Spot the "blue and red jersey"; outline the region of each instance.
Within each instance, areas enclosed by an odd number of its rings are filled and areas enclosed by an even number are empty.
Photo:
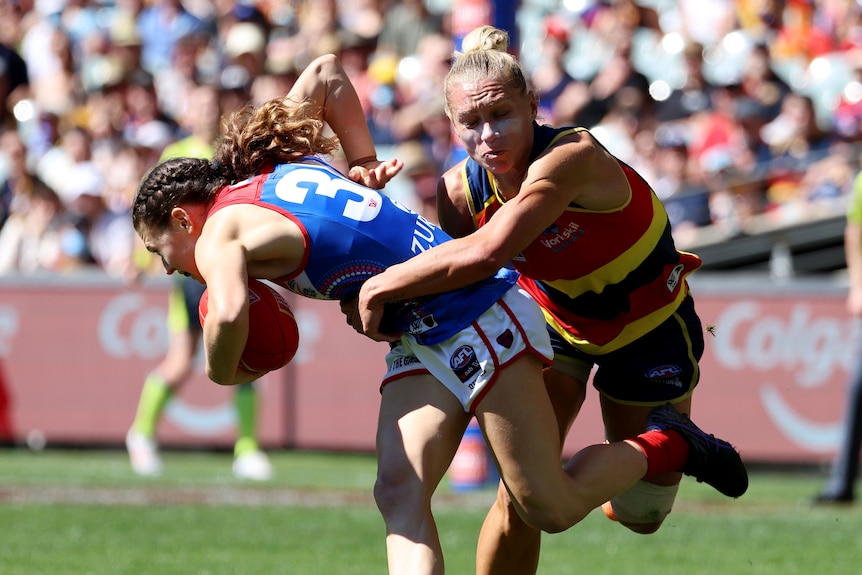
[[[315,299],[346,300],[356,295],[365,280],[432,247],[452,239],[442,229],[377,191],[355,183],[318,158],[306,157],[299,162],[279,165],[272,170],[220,190],[208,214],[230,205],[252,204],[278,212],[298,225],[302,231],[305,247],[303,259],[296,271],[272,281],[299,295]],[[518,273],[504,267],[494,276],[458,290],[418,298],[387,306],[385,319],[388,328],[413,335],[420,344],[433,344],[446,340],[468,326],[516,283]]]

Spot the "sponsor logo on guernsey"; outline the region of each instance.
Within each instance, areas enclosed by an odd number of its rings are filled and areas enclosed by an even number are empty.
[[[425,333],[433,329],[439,325],[432,314],[410,322],[409,327],[409,332],[413,335],[417,335]]]
[[[672,364],[666,364],[664,365],[654,367],[646,372],[646,377],[650,380],[654,382],[681,388],[684,385],[678,376],[684,371],[679,366]]]
[[[449,362],[452,370],[462,383],[465,383],[480,373],[481,369],[476,353],[472,346],[466,345],[461,345],[451,356]]]
[[[575,222],[570,222],[566,227],[561,228],[555,224],[546,230],[541,236],[540,241],[544,246],[554,252],[559,252],[577,240],[585,231]]]
[[[284,285],[290,291],[299,295],[313,299],[325,299],[313,285],[303,271],[301,275],[287,281]]]
[[[521,262],[525,262],[527,261],[526,258],[523,254],[524,253],[518,253],[513,259],[513,261]]]
[[[415,364],[419,364],[420,362],[416,357],[410,356],[405,357],[398,357],[394,359],[390,367],[389,371],[397,370],[402,368],[406,368]]]
[[[666,282],[668,290],[672,293],[674,292],[679,284],[680,278],[685,265],[679,264],[675,266],[669,275]]]
[[[510,329],[506,329],[505,331],[496,338],[497,343],[502,346],[508,349],[511,348],[514,341],[514,335]]]

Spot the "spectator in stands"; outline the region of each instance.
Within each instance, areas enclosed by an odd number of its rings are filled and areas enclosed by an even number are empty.
[[[778,210],[796,212],[800,204],[806,202],[805,191],[799,183],[806,170],[829,155],[832,145],[838,141],[832,134],[824,131],[818,125],[813,103],[810,97],[791,93],[782,100],[779,116],[761,128],[761,137],[764,143],[758,154],[758,161],[768,164],[767,210]],[[789,212],[782,216],[789,221],[794,221]]]
[[[75,247],[81,248],[79,254],[83,261],[89,261],[98,265],[109,275],[128,281],[136,276],[137,270],[132,261],[135,247],[135,237],[128,224],[129,216],[129,207],[122,211],[108,208],[104,198],[105,184],[104,176],[91,160],[75,164],[66,174],[67,179],[62,189],[62,196],[74,226],[66,231],[70,234],[77,233]],[[71,234],[66,240],[76,237]]]
[[[192,32],[179,39],[175,45],[172,55],[172,65],[159,70],[153,76],[157,102],[163,113],[175,122],[183,115],[182,111],[186,103],[185,99],[191,87],[203,82],[217,82],[222,69],[214,63],[200,65],[209,61],[218,60],[215,51],[209,47],[209,35],[199,32]]]
[[[327,53],[338,53],[340,46],[340,30],[338,4],[336,0],[321,0],[301,3],[297,8],[291,28],[292,34],[281,38],[279,45],[283,57],[290,55],[297,69],[302,69],[317,56]]]
[[[246,69],[250,77],[254,78],[264,73],[266,61],[266,53],[268,40],[267,31],[264,27],[255,23],[242,21],[234,24],[228,29],[225,39],[224,50],[227,64],[241,66]]]
[[[70,40],[67,33],[55,23],[62,7],[55,3],[42,3],[29,15],[31,19],[21,40],[20,47],[20,54],[27,66],[33,96],[38,110],[43,113],[51,113],[59,115],[69,110],[72,103],[72,91],[76,80]]]
[[[430,11],[424,0],[405,0],[393,4],[384,12],[382,29],[377,39],[377,47],[380,53],[390,53],[398,59],[416,54],[421,41],[429,35],[446,35],[442,15]]]
[[[11,214],[17,202],[21,206],[21,201],[30,195],[38,180],[30,171],[26,165],[26,148],[17,131],[7,130],[9,131],[0,131],[0,169],[0,230]]]
[[[589,80],[588,97],[587,102],[578,110],[575,120],[577,124],[589,128],[599,124],[610,111],[616,98],[627,98],[621,92],[634,92],[636,97],[648,99],[649,82],[645,75],[635,68],[631,59],[632,40],[633,28],[621,25],[614,30],[614,52],[609,61]]]
[[[6,129],[13,129],[15,124],[12,112],[15,105],[29,96],[30,88],[30,82],[26,64],[19,54],[10,46],[0,42],[0,132]]]
[[[187,11],[181,0],[152,0],[141,11],[137,17],[137,29],[142,45],[142,65],[145,71],[155,75],[161,69],[171,66],[171,58],[178,42],[191,33],[198,32],[205,30],[205,23],[194,15]]]
[[[569,37],[570,31],[566,22],[558,15],[550,15],[543,20],[543,35],[541,45],[541,55],[536,68],[530,72],[530,81],[538,92],[539,102],[538,121],[553,125],[567,125],[573,123],[578,110],[586,103],[587,93],[587,84],[570,76],[566,68],[566,59],[570,46]]]
[[[68,203],[64,195],[64,189],[67,184],[69,171],[76,164],[92,160],[92,143],[90,134],[86,129],[80,126],[70,126],[64,125],[45,128],[48,133],[56,127],[58,134],[56,141],[43,155],[33,158],[33,164],[36,175],[60,195],[64,203]],[[45,138],[53,138],[50,134]]]
[[[754,169],[751,150],[760,146],[759,133],[750,133],[740,120],[739,97],[740,89],[738,85],[714,86],[710,93],[711,105],[706,109],[690,117],[685,124],[687,131],[687,141],[691,158],[696,164],[697,168],[705,173],[716,173],[734,167],[740,172]],[[762,124],[753,124],[757,129]],[[750,136],[757,139],[752,143]]]
[[[48,187],[37,180],[31,191],[24,201],[24,205],[11,216],[0,230],[0,275],[26,274],[56,272],[62,271],[64,265],[61,247],[61,225],[64,206],[58,195]]]
[[[123,136],[128,144],[133,145],[142,141],[160,134],[170,140],[175,139],[177,128],[176,122],[167,116],[160,106],[155,87],[153,75],[143,70],[135,70],[124,79],[122,86],[123,99],[126,116],[123,120]]]
[[[764,44],[755,44],[745,58],[741,78],[739,82],[740,92],[736,97],[745,98],[758,107],[758,115],[767,121],[774,119],[780,112],[784,98],[793,92],[789,85],[776,73],[768,46]]]
[[[686,238],[685,244],[691,243],[690,238],[694,235],[693,228],[709,225],[711,221],[709,206],[710,189],[704,183],[700,171],[695,169],[689,160],[688,149],[685,141],[681,135],[665,126],[656,131],[657,148],[655,159],[655,181],[649,182],[664,205],[670,221],[675,239]]]
[[[711,191],[709,199],[710,218],[715,229],[721,232],[724,236],[729,237],[753,232],[755,219],[758,215],[762,214],[765,204],[765,192],[761,181],[748,172],[742,172],[733,168],[728,168],[715,174],[709,179]]]
[[[6,273],[56,270],[59,257],[58,244],[58,219],[64,208],[56,194],[28,168],[26,159],[27,151],[19,133],[13,129],[0,133],[0,164],[3,168],[0,172],[0,273]]]
[[[427,137],[425,123],[431,116],[436,114],[438,119],[443,112],[442,99],[439,92],[439,88],[450,68],[452,53],[454,48],[451,38],[438,34],[428,34],[418,44],[415,56],[406,60],[402,60],[400,66],[397,61],[393,62],[400,71],[395,74],[397,108],[394,114],[392,129],[395,140],[402,141]],[[410,66],[402,66],[406,62],[410,62]]]
[[[685,79],[683,85],[671,91],[667,99],[657,103],[655,120],[662,123],[672,122],[689,118],[693,115],[712,110],[712,92],[714,88],[713,84],[705,78],[703,71],[704,62],[703,57],[704,45],[690,42],[686,46],[683,53],[683,61],[685,68]]]

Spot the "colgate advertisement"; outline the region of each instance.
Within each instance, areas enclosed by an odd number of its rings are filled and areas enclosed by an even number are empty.
[[[711,291],[696,294],[697,308],[707,331],[700,386],[695,391],[693,417],[699,425],[737,445],[747,460],[782,462],[826,462],[835,453],[842,428],[847,376],[854,365],[859,328],[844,312],[844,292],[837,289],[828,294],[785,291],[779,294]],[[120,444],[132,420],[144,377],[163,358],[167,345],[166,316],[167,284],[160,283],[133,290],[111,282],[61,280],[49,282],[0,282],[0,364],[8,398],[7,416],[15,439],[22,442],[33,432],[43,434],[48,443]],[[288,366],[259,380],[260,427],[262,442],[268,446],[373,451],[381,379],[387,346],[358,336],[346,324],[337,304],[289,297],[300,327],[301,344],[295,360]],[[158,432],[161,442],[168,445],[232,445],[236,427],[231,390],[211,383],[200,369],[168,406]],[[588,398],[566,444],[567,453],[604,439],[596,391],[590,386]]]
[[[730,297],[696,292],[696,306],[705,328],[705,353],[701,363],[701,380],[694,394],[692,417],[702,428],[736,444],[746,459],[756,461],[801,463],[820,463],[829,461],[837,448],[842,430],[847,379],[857,357],[858,325],[845,313],[843,293],[812,295],[785,293],[780,295],[735,293]],[[567,451],[572,452],[586,444],[603,440],[596,390],[589,388],[588,398],[567,442]]]
[[[703,405],[709,423],[740,445],[750,458],[783,460],[821,460],[823,455],[834,453],[840,439],[846,394],[847,378],[858,358],[857,354],[859,333],[858,324],[846,314],[843,297],[823,299],[785,296],[764,298],[710,298],[699,305],[700,312],[706,323],[714,318],[715,338],[707,336],[707,354],[703,363],[703,383],[696,395],[698,418]]]
[[[9,402],[0,420],[9,420],[14,440],[24,441],[33,434],[55,444],[121,444],[133,418],[145,376],[161,361],[167,349],[167,283],[132,289],[104,280],[59,279],[48,282],[5,282],[0,285],[0,366]],[[338,306],[294,306],[303,340],[293,363],[258,380],[261,443],[268,446],[294,446],[348,449],[373,449],[379,384],[385,350],[355,334],[344,322]],[[232,389],[213,384],[203,373],[203,356],[199,354],[196,372],[167,405],[157,433],[162,444],[232,446],[237,428]]]

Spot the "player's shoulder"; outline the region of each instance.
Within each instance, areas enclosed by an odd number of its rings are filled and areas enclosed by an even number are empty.
[[[467,158],[450,167],[444,172],[440,178],[438,186],[442,187],[448,191],[462,191],[465,186],[465,174],[464,170],[467,163]]]
[[[531,164],[529,170],[532,176],[539,179],[548,179],[562,178],[562,180],[587,182],[592,180],[608,170],[613,170],[618,162],[592,133],[585,129],[576,129],[560,133],[558,138],[543,151]]]

